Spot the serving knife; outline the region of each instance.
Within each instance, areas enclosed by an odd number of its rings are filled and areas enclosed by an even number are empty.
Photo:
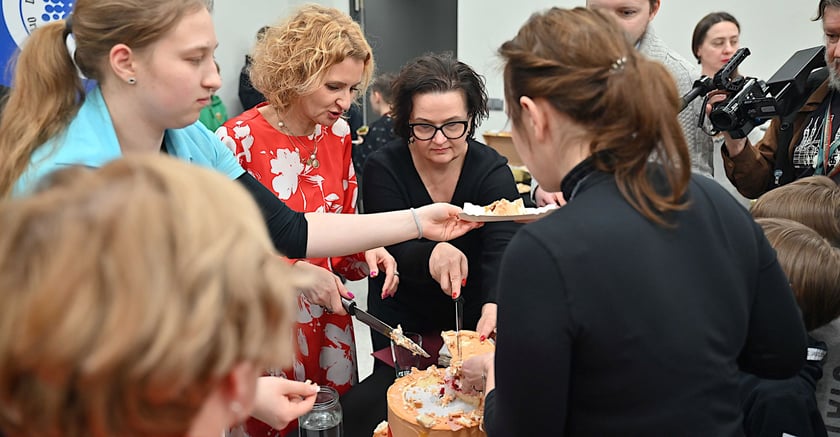
[[[384,335],[394,341],[394,343],[407,349],[413,353],[418,354],[426,358],[431,356],[421,347],[403,334],[401,330],[395,329],[371,314],[359,308],[356,303],[352,300],[342,297],[342,305],[346,311],[360,321],[368,326],[375,331]]]

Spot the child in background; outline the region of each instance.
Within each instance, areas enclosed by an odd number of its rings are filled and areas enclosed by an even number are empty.
[[[370,103],[372,108],[379,117],[359,134],[364,137],[362,143],[354,145],[352,157],[356,172],[357,180],[361,179],[365,161],[374,152],[395,138],[393,130],[393,122],[391,116],[392,94],[391,87],[396,75],[391,72],[378,75],[371,84]]]
[[[215,132],[229,118],[225,106],[221,99],[215,91],[211,97],[211,102],[201,110],[199,117],[199,121],[211,131]],[[220,68],[217,62],[216,65],[216,69],[220,74]]]
[[[810,176],[769,191],[756,200],[750,209],[751,215],[755,218],[784,218],[796,221],[809,227],[817,232],[836,247],[840,247],[840,188],[825,176]]]
[[[751,209],[751,214],[756,218],[766,217],[791,219],[811,228],[836,247],[840,247],[840,188],[827,176],[811,176],[803,178],[769,191],[756,200]],[[840,402],[840,350],[840,317],[808,333],[811,337],[826,344],[829,352],[822,364],[827,376],[817,381],[816,394],[816,401],[826,427],[835,432],[840,429],[840,417],[837,413]]]
[[[817,385],[823,375],[822,364],[827,352],[826,344],[815,339],[809,334],[813,331],[827,325],[840,316],[840,294],[836,285],[840,282],[840,252],[814,230],[796,221],[780,218],[758,218],[757,222],[763,229],[770,243],[776,250],[779,262],[789,279],[809,335],[809,344],[806,363],[798,375],[792,378],[780,380],[763,379],[744,373],[741,380],[742,404],[744,408],[744,431],[747,436],[780,436],[784,433],[801,437],[827,435],[826,428],[820,413],[815,396]]]

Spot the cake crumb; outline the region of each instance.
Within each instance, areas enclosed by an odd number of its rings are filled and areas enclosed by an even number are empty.
[[[373,436],[371,437],[388,437],[390,433],[389,434],[389,429],[388,422],[386,421],[381,421],[374,430]]]
[[[433,417],[427,414],[421,414],[416,417],[417,422],[422,426],[429,429],[433,427],[436,423],[436,419]]]

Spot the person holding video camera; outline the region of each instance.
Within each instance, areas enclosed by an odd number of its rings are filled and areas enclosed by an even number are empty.
[[[840,90],[840,6],[840,0],[820,0],[817,15],[814,20],[822,20],[825,36],[825,60],[828,66],[828,78],[820,82],[819,75],[812,74],[807,86],[811,92],[804,104],[790,116],[774,118],[764,137],[754,145],[746,138],[735,139],[728,133],[724,133],[725,144],[721,149],[725,170],[728,178],[743,196],[755,199],[765,192],[797,179],[813,175],[826,175],[836,182],[840,181],[840,156],[838,130],[839,123],[832,123],[833,116],[840,114],[840,96],[833,98]],[[722,101],[725,96],[716,96],[710,102]]]

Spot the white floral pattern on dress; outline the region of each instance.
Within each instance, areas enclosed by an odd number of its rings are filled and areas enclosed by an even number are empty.
[[[276,158],[270,160],[271,172],[276,175],[272,180],[272,187],[280,199],[287,200],[297,191],[298,187],[299,177],[304,170],[304,166],[301,162],[299,152],[286,149],[277,149],[275,153]]]
[[[326,338],[336,346],[326,345],[322,347],[320,355],[320,362],[321,368],[327,370],[327,379],[337,385],[342,385],[350,383],[354,373],[355,351],[354,339],[352,329],[352,325],[344,329],[330,323],[325,326]]]

